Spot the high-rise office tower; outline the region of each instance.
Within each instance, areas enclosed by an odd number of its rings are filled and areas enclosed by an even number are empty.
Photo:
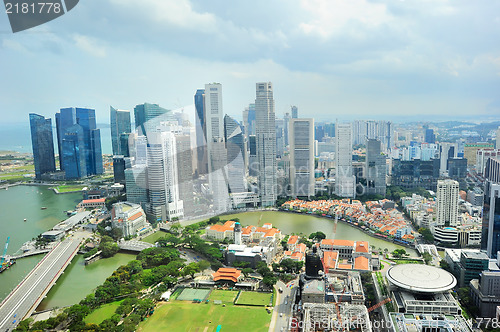
[[[314,168],[314,119],[311,118],[307,119],[299,118],[301,119],[291,119],[289,128],[290,156],[290,180],[292,196],[305,196],[310,197],[315,195]]]
[[[430,143],[434,144],[435,142],[435,137],[434,130],[429,128],[425,128],[425,137],[424,139],[426,143]]]
[[[62,150],[62,165],[65,172],[65,179],[78,179],[87,176],[87,160],[85,150],[84,134],[81,126],[77,124],[65,129],[61,144]]]
[[[448,180],[438,180],[436,198],[436,226],[458,226],[458,215],[459,183],[454,180],[446,179]]]
[[[56,115],[56,120],[58,143],[60,154],[61,169],[66,171],[66,178],[70,179],[83,177],[91,175],[102,174],[103,170],[100,130],[96,128],[95,110],[84,108],[63,108]],[[72,168],[68,171],[66,167]],[[64,143],[65,139],[68,142]],[[69,159],[64,160],[65,157]]]
[[[275,119],[276,137],[276,154],[277,158],[282,158],[284,154],[285,149],[284,124],[284,119],[277,118]]]
[[[256,120],[255,113],[255,104],[251,103],[248,107],[247,106],[243,112],[243,124],[245,128],[245,134],[248,138],[249,135],[255,135],[255,124]]]
[[[286,148],[289,144],[289,129],[290,119],[291,121],[290,113],[286,112],[283,119],[284,121],[284,144]]]
[[[367,139],[377,139],[381,141],[381,147],[383,152],[386,152],[390,150],[394,144],[394,140],[393,127],[391,122],[385,121],[363,120],[355,120],[353,123],[353,144],[356,145],[361,144],[365,145]]]
[[[298,117],[298,107],[296,106],[291,106],[291,111],[292,117],[293,119],[297,119]]]
[[[31,133],[32,147],[34,160],[35,174],[36,178],[40,179],[43,174],[56,171],[53,138],[52,123],[50,118],[45,118],[39,114],[30,113],[29,116]]]
[[[156,220],[166,220],[171,221],[175,218],[180,218],[184,215],[183,208],[183,203],[179,196],[179,192],[177,155],[175,134],[167,131],[159,131],[155,132],[149,132],[147,136],[148,143],[147,160],[147,182],[148,200],[147,209],[150,216]]]
[[[176,121],[170,110],[165,109],[156,104],[145,103],[135,106],[134,110],[135,124],[138,135],[146,135],[152,131],[156,131],[161,122],[170,121]]]
[[[112,143],[112,147],[113,155],[121,155],[128,156],[128,151],[124,149],[129,145],[128,144],[128,136],[131,132],[131,122],[130,111],[126,110],[119,110],[114,108],[110,105],[110,122]]]
[[[258,175],[259,167],[257,155],[257,145],[256,136],[251,134],[248,138],[248,152],[249,156],[248,161],[248,168],[249,176],[256,176]]]
[[[243,132],[241,126],[236,120],[225,114],[224,121],[224,126],[227,155],[227,169],[229,190],[231,193],[246,192],[246,187],[244,182],[245,178],[245,169],[246,171],[245,162],[245,142]]]
[[[181,134],[176,135],[177,163],[179,188],[179,198],[183,201],[184,215],[191,215],[194,213],[193,176],[193,151],[191,147],[191,139],[189,135]]]
[[[275,106],[273,96],[273,88],[271,82],[256,83],[256,99],[255,103],[256,119],[256,142],[258,165],[259,163],[258,178],[259,192],[261,199],[261,204],[263,207],[275,205],[277,196],[277,179],[276,172],[277,168],[276,157],[276,142],[275,119]]]
[[[500,126],[499,126],[496,132],[496,149],[500,149]]]
[[[224,126],[222,98],[222,85],[218,83],[205,84],[205,115],[208,163],[208,177],[210,186],[213,196],[213,204],[214,212],[219,213],[227,211],[229,204],[229,196],[227,184],[227,154],[225,144]]]
[[[205,109],[205,89],[198,89],[194,97],[195,109],[195,119],[196,141],[197,170],[197,173],[200,175],[208,173],[207,145],[206,134]]]
[[[130,168],[125,169],[125,182],[127,198],[127,201],[137,204],[139,204],[145,208],[148,202],[147,183],[147,166],[144,164],[138,164],[140,165],[135,165]]]
[[[335,157],[336,175],[335,179],[336,195],[343,197],[355,198],[356,181],[353,174],[352,157],[352,128],[351,124],[341,124],[337,123],[335,127],[336,129],[336,142]]]
[[[125,185],[126,183],[125,173],[126,165],[125,157],[122,155],[114,155],[113,158],[113,169],[114,181],[115,183],[119,183]]]
[[[486,251],[487,255],[491,258],[498,258],[500,247],[500,184],[487,180],[485,183],[483,213],[482,230],[481,249]]]
[[[386,192],[386,175],[387,169],[386,160],[386,156],[381,153],[381,143],[379,140],[369,139],[367,141],[365,171],[366,169],[366,194],[376,194],[385,196]]]

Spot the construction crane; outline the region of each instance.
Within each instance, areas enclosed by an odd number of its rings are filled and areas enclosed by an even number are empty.
[[[6,257],[8,247],[10,239],[10,237],[8,237],[6,242],[5,245],[4,249],[0,262],[0,266],[1,268],[4,264]]]

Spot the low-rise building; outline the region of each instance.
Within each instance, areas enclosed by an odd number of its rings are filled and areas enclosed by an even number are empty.
[[[335,240],[329,239],[324,239],[318,244],[322,252],[322,259],[324,271],[328,273],[332,270],[346,270],[369,271],[373,270],[373,256],[368,242],[364,241],[356,241],[336,239]]]
[[[121,230],[124,237],[132,237],[146,232],[151,229],[151,226],[147,220],[146,215],[140,205],[128,202],[120,202],[113,205],[112,214],[112,228],[117,228]]]

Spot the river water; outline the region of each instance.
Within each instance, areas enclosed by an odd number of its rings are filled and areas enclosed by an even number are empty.
[[[57,195],[47,188],[34,186],[17,186],[4,190],[0,190],[0,248],[3,248],[7,235],[11,237],[8,253],[12,254],[18,250],[24,242],[51,228],[66,217],[63,211],[72,210],[81,199],[81,194],[71,194]],[[117,268],[135,258],[135,255],[119,253],[115,257],[100,260],[87,266],[84,265],[82,256],[76,256],[36,311],[50,308],[68,306],[78,302],[90,293],[108,277]],[[298,233],[303,233],[308,235],[313,232],[322,231],[330,238],[354,240],[364,240],[378,248],[393,250],[403,247],[370,236],[342,222],[338,223],[335,236],[333,233],[334,225],[332,220],[308,215],[271,211],[257,211],[221,216],[222,219],[239,218],[242,225],[255,225],[270,222],[285,234]],[[42,255],[27,258],[19,259],[15,265],[0,275],[0,301],[6,296],[41,259]],[[416,255],[415,251],[406,249],[412,255]],[[44,211],[40,207],[48,207]]]
[[[311,215],[294,213],[271,211],[256,211],[244,213],[220,216],[220,218],[228,220],[236,217],[240,219],[240,223],[244,226],[251,225],[258,225],[262,226],[265,223],[272,223],[273,227],[280,229],[283,234],[302,233],[308,235],[314,232],[321,231],[326,234],[327,238],[336,239],[357,240],[368,241],[370,245],[374,245],[376,249],[380,248],[383,249],[387,248],[390,252],[396,249],[405,249],[412,257],[417,255],[415,250],[403,247],[371,236],[354,227],[342,222],[337,223],[336,233],[334,235],[334,221],[330,219],[322,218]]]
[[[0,219],[0,245],[2,250],[8,235],[10,238],[8,253],[12,254],[18,250],[23,243],[51,228],[56,224],[67,217],[63,211],[72,210],[82,197],[80,193],[57,195],[47,188],[39,186],[17,186],[4,190],[0,190],[0,209],[2,213]],[[110,258],[101,260],[87,266],[83,265],[83,257],[79,255],[75,257],[71,263],[40,305],[38,310],[49,308],[71,305],[78,302],[104,281],[115,269],[133,259],[136,255],[120,254]],[[7,296],[10,292],[40,260],[44,255],[39,255],[20,259],[9,269],[0,274],[0,301]],[[48,207],[42,211],[40,207]],[[22,220],[26,218],[26,223]]]

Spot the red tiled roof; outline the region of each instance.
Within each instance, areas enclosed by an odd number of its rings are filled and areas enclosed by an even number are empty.
[[[139,212],[135,214],[129,218],[129,221],[132,221],[137,219],[143,215],[142,212]]]
[[[298,241],[298,237],[297,235],[294,235],[290,236],[290,237],[288,241],[288,244],[296,244]]]
[[[354,241],[348,240],[344,240],[336,239],[334,240],[333,241],[333,245],[338,246],[349,246],[354,247]]]
[[[236,283],[241,275],[241,271],[237,269],[233,268],[219,268],[213,275],[213,279],[214,281],[225,280],[231,281]]]
[[[338,252],[336,251],[325,251],[324,254],[323,258],[323,262],[325,270],[328,269],[333,269],[336,267],[336,263],[338,256]]]
[[[358,252],[368,253],[369,251],[368,242],[364,241],[357,241],[356,243],[356,247],[355,251]]]
[[[349,270],[352,269],[352,265],[350,264],[340,264],[339,262],[338,266],[338,270],[339,269]]]
[[[355,258],[354,267],[354,269],[359,270],[369,270],[369,259],[363,256],[360,256]]]
[[[83,200],[82,204],[95,203],[103,203],[105,202],[105,198],[101,198],[97,199],[91,199]]]

